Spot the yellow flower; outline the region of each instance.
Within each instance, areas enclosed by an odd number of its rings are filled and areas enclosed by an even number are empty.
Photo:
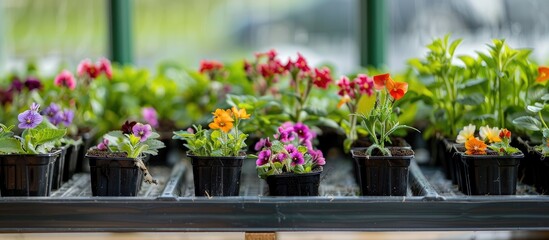
[[[208,124],[211,129],[220,129],[224,132],[227,133],[232,129],[234,120],[228,115],[222,115],[219,117],[215,117],[212,123]]]
[[[247,114],[246,109],[242,109],[238,110],[236,107],[232,107],[232,112],[235,118],[240,119],[248,119],[250,118],[250,114]]]
[[[469,138],[465,143],[466,152],[464,152],[468,155],[485,155],[487,146],[484,142],[475,137],[471,138]]]
[[[339,102],[337,106],[337,108],[339,108],[345,104],[351,101],[351,99],[348,95],[344,95]]]
[[[500,142],[502,141],[500,137],[499,138],[500,131],[501,130],[496,127],[491,128],[487,125],[479,128],[479,131],[481,139],[490,143]]]
[[[476,126],[471,124],[468,124],[470,125],[464,127],[459,133],[456,140],[456,143],[460,143],[460,144],[464,143],[470,138],[474,137],[475,132],[476,130]]]

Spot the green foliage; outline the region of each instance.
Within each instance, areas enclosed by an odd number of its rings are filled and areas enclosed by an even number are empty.
[[[114,152],[125,152],[129,158],[142,158],[145,154],[158,155],[158,150],[165,147],[164,143],[156,139],[160,137],[159,133],[153,132],[145,141],[141,142],[139,137],[132,134],[125,134],[121,131],[111,131],[103,136],[103,138],[108,140],[108,147],[109,151]]]
[[[241,127],[242,131],[252,133],[259,137],[272,135],[276,132],[277,126],[280,126],[284,122],[289,121],[289,115],[283,114],[280,102],[275,101],[274,97],[269,95],[258,97],[251,95],[235,95],[229,94],[227,97],[227,103],[232,106],[242,109],[246,109],[246,111],[252,115],[250,121],[242,122]]]
[[[218,129],[216,130],[204,129],[199,125],[193,125],[194,131],[182,130],[174,132],[173,138],[183,140],[187,143],[184,144],[194,156],[240,156],[241,152],[247,147],[245,141],[248,135],[238,131],[238,128],[233,128],[228,134]]]
[[[56,146],[56,143],[62,139],[66,134],[67,130],[65,129],[59,129],[44,119],[39,125],[32,129],[25,129],[22,134],[21,137],[15,136],[11,130],[14,126],[7,127],[0,123],[1,128],[0,133],[0,153],[12,153],[35,154],[43,154],[50,153],[52,149]]]
[[[549,156],[549,127],[546,122],[543,113],[547,113],[547,107],[549,107],[547,103],[549,100],[549,94],[546,94],[540,97],[541,102],[536,102],[532,105],[527,106],[527,110],[531,113],[537,115],[537,119],[532,116],[521,116],[513,120],[513,124],[518,128],[522,128],[542,134],[542,144],[536,147],[537,149],[541,151],[544,156]]]

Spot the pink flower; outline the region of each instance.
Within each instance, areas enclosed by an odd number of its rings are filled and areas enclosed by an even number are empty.
[[[308,72],[310,71],[310,67],[309,67],[307,62],[305,58],[299,53],[298,52],[298,57],[295,63],[295,66],[300,69],[300,70],[304,72]]]
[[[56,76],[53,84],[59,87],[66,87],[71,90],[74,90],[76,86],[76,82],[74,77],[72,74],[72,73],[67,70],[64,70]]]
[[[157,128],[159,124],[158,119],[157,113],[155,109],[151,107],[146,107],[142,109],[142,116],[144,120],[152,126],[152,127]]]
[[[300,165],[304,164],[304,159],[303,154],[297,151],[290,154],[291,161],[291,165],[293,166]]]
[[[105,73],[108,79],[112,79],[112,68],[111,63],[108,59],[104,58],[101,58],[97,64],[97,68],[99,69],[99,72],[101,72]]]
[[[132,131],[133,135],[134,135],[140,138],[140,142],[143,142],[147,140],[152,134],[152,129],[151,125],[147,124],[145,124],[137,123],[134,127],[133,125]]]
[[[274,60],[276,58],[277,54],[277,52],[273,49],[272,49],[268,51],[263,53],[262,52],[258,53],[255,53],[256,58],[260,58],[264,56],[268,57],[269,60]]]
[[[268,163],[271,156],[271,150],[267,149],[262,151],[258,154],[258,159],[256,160],[256,164],[257,166],[261,166]]]
[[[288,60],[288,61],[284,67],[286,70],[287,71],[292,71],[292,70],[295,65],[294,61],[293,63],[290,57]]]
[[[77,68],[77,73],[79,77],[87,76],[91,78],[92,79],[94,79],[98,77],[100,73],[99,69],[92,63],[90,59],[85,59],[81,61]]]
[[[364,74],[359,74],[354,80],[359,87],[359,90],[361,94],[366,94],[369,96],[371,96],[374,92],[374,83],[373,79]]]
[[[339,95],[343,97],[344,96],[348,96],[352,98],[356,97],[355,96],[354,87],[355,83],[350,81],[346,76],[344,76],[338,81],[337,85],[339,89],[338,94]]]
[[[312,162],[316,164],[317,165],[322,166],[326,164],[325,159],[321,150],[309,150],[309,154],[310,154],[312,158]]]
[[[315,74],[314,75],[313,84],[314,84],[318,87],[323,89],[327,89],[329,85],[332,80],[332,78],[330,74],[330,69],[326,67],[325,67],[321,69],[320,70],[316,68],[314,70]]]
[[[104,151],[108,149],[109,142],[108,139],[106,139],[104,138],[101,143],[98,144],[97,147],[98,150]]]

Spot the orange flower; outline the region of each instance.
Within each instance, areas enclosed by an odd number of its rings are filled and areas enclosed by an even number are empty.
[[[231,110],[216,109],[216,111],[212,113],[214,116],[214,118],[223,118],[227,117],[231,118],[231,114],[232,114]]]
[[[482,141],[475,137],[476,138],[469,138],[465,143],[466,152],[464,152],[468,155],[485,155],[486,153],[487,145]]]
[[[351,101],[351,99],[348,95],[344,95],[339,102],[337,106],[338,109],[345,104]]]
[[[380,90],[384,88],[385,86],[387,81],[391,78],[389,73],[384,73],[386,74],[377,75],[373,77],[374,79],[374,86],[376,90]]]
[[[510,139],[511,137],[511,132],[505,128],[501,130],[499,134],[499,137],[503,139],[504,138]]]
[[[392,97],[396,100],[398,100],[400,99],[407,93],[408,89],[408,83],[404,82],[396,82],[390,78],[388,78],[386,82],[386,85],[387,89]]]
[[[539,74],[536,80],[536,82],[544,82],[548,80],[549,80],[549,67],[540,66],[539,68],[538,66],[538,72]]]
[[[234,117],[238,119],[248,119],[250,118],[250,114],[247,114],[246,109],[242,109],[238,110],[236,107],[232,107],[232,110],[231,108]]]
[[[227,115],[224,115],[220,117],[215,117],[212,123],[208,124],[211,129],[220,129],[224,132],[227,133],[232,129],[233,125],[233,121],[234,121],[231,117]]]

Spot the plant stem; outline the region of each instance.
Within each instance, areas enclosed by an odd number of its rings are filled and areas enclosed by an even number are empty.
[[[538,113],[540,120],[543,124],[545,128],[549,128],[545,121],[544,121],[543,117],[541,113],[541,111],[538,112]]]

